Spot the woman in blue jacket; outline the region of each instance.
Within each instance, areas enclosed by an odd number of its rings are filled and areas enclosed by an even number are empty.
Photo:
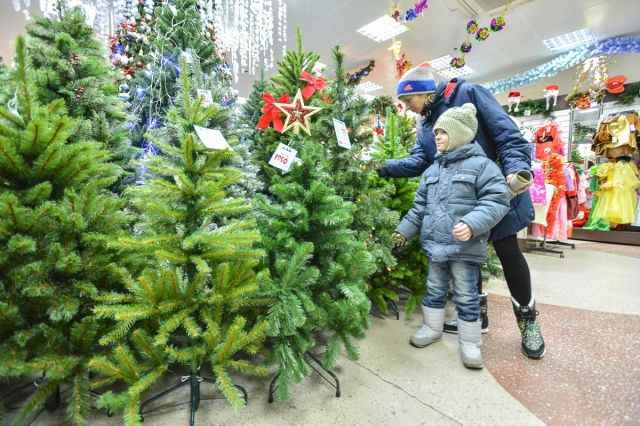
[[[477,110],[478,125],[476,141],[483,149],[487,157],[498,164],[508,182],[518,171],[531,171],[531,162],[529,145],[513,122],[491,94],[481,86],[466,82],[462,79],[454,79],[447,83],[443,82],[436,86],[429,63],[423,63],[407,72],[398,83],[397,96],[411,110],[422,115],[416,143],[409,156],[403,159],[389,160],[378,172],[381,177],[399,178],[420,176],[434,161],[436,148],[433,131],[433,125],[443,112],[452,107],[459,107],[466,103],[473,103]],[[538,314],[531,288],[531,279],[528,265],[518,246],[516,233],[531,224],[534,217],[533,205],[527,187],[512,198],[509,212],[491,231],[489,238],[503,267],[505,278],[510,291],[514,311],[522,337],[522,350],[526,356],[536,359],[544,357],[545,347],[537,318]],[[456,324],[447,324],[444,331],[457,332]],[[481,293],[481,276],[477,283]]]

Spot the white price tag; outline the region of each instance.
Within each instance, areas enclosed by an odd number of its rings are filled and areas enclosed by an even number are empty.
[[[210,129],[200,126],[194,125],[194,128],[198,136],[202,142],[207,148],[219,150],[231,149],[230,145],[227,142],[220,130],[214,129]]]
[[[530,116],[532,112],[530,109],[525,109],[523,113],[524,116]]]
[[[203,98],[202,102],[202,106],[206,108],[207,108],[213,104],[213,100],[211,90],[197,89],[197,95]]]
[[[635,132],[636,130],[636,128],[634,124],[632,122],[630,125],[630,132]]]
[[[286,172],[288,172],[292,164],[296,161],[297,150],[294,149],[280,142],[276,150],[269,161],[268,164],[273,166]]]
[[[338,145],[342,147],[347,149],[351,149],[351,144],[348,133],[345,123],[333,117],[333,123]]]

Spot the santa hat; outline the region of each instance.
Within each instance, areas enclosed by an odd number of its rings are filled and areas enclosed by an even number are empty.
[[[436,89],[436,85],[432,71],[431,65],[427,62],[424,62],[406,72],[399,81],[397,88],[397,95],[399,98],[406,95],[435,93]]]

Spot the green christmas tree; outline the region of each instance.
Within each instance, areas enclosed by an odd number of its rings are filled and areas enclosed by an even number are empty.
[[[64,100],[70,116],[79,120],[81,124],[70,138],[74,140],[92,139],[103,144],[112,153],[112,161],[116,162],[124,168],[129,168],[130,161],[136,154],[136,150],[130,146],[128,122],[129,117],[113,83],[115,76],[107,62],[104,42],[95,35],[91,27],[86,25],[84,11],[79,7],[67,8],[61,0],[57,5],[57,14],[56,18],[37,17],[27,27],[29,56],[36,73],[36,81],[39,99],[46,104],[58,99]]]
[[[261,168],[270,196],[258,195],[256,205],[260,213],[259,224],[266,252],[268,273],[262,276],[263,296],[273,300],[266,317],[273,346],[273,359],[278,371],[276,382],[278,399],[290,398],[293,385],[310,374],[310,369],[305,360],[305,354],[318,345],[318,333],[325,333],[326,343],[321,343],[325,368],[332,369],[337,364],[342,347],[350,359],[358,359],[358,350],[353,338],[362,338],[369,323],[370,302],[366,294],[367,289],[365,279],[373,272],[375,265],[372,257],[351,227],[357,206],[339,196],[334,188],[327,148],[321,141],[326,140],[324,123],[318,122],[311,125],[310,136],[290,131],[281,134],[269,126],[255,144],[256,160]],[[303,51],[299,31],[297,50],[288,52],[280,63],[279,74],[273,77],[268,89],[276,100],[286,94],[294,97],[298,90],[308,86],[300,78],[302,71],[311,71],[318,58],[317,54]],[[267,164],[279,143],[286,144],[297,151],[297,160],[286,174]],[[317,91],[304,102],[319,108],[328,107]],[[326,114],[328,110],[313,116]]]
[[[148,146],[143,136],[147,130],[158,126],[160,121],[174,103],[180,100],[179,89],[180,59],[184,58],[188,63],[197,58],[202,72],[210,79],[226,81],[229,88],[230,74],[222,56],[217,49],[214,31],[198,0],[177,0],[170,2],[158,2],[149,21],[145,14],[146,25],[134,25],[126,23],[125,40],[130,37],[147,39],[136,56],[135,47],[129,49],[128,42],[118,38],[112,46],[112,50],[122,62],[126,56],[127,69],[136,69],[129,74],[123,89],[123,97],[128,90],[131,100],[131,111],[137,118],[137,125],[134,130],[133,141],[136,146]]]
[[[342,198],[353,203],[356,207],[350,228],[356,232],[358,240],[364,242],[368,250],[373,256],[378,273],[395,267],[396,263],[391,251],[395,241],[392,234],[399,221],[398,213],[388,208],[385,203],[391,196],[392,185],[375,185],[369,180],[373,162],[362,160],[363,151],[369,148],[373,133],[369,127],[368,107],[364,98],[355,96],[353,87],[345,83],[348,79],[343,66],[344,54],[337,45],[333,50],[335,78],[327,90],[327,96],[333,102],[326,107],[318,121],[318,126],[322,129],[319,133],[327,137],[320,139],[325,146],[328,167],[333,180],[332,185]],[[386,314],[388,310],[387,300],[397,301],[399,296],[385,285],[376,285],[381,281],[369,281],[368,297]],[[335,136],[333,118],[343,121],[349,132],[350,149],[339,146]]]
[[[161,151],[162,155],[150,155],[144,160],[148,175],[145,185],[131,189],[132,200],[141,218],[136,226],[139,236],[121,239],[115,246],[126,252],[135,251],[156,259],[136,280],[128,281],[127,292],[101,294],[101,305],[95,309],[98,317],[115,319],[116,327],[101,339],[101,343],[114,346],[112,355],[94,358],[90,365],[99,375],[93,385],[97,387],[123,381],[128,387],[122,392],[107,391],[100,399],[99,405],[113,411],[123,410],[126,425],[139,424],[140,395],[160,378],[171,363],[185,364],[189,374],[198,374],[201,366],[208,365],[215,376],[217,386],[234,407],[242,406],[242,400],[229,374],[229,370],[262,375],[267,370],[250,359],[261,347],[268,324],[256,320],[252,312],[266,302],[259,295],[255,268],[265,252],[254,247],[260,236],[247,199],[228,197],[227,189],[242,179],[242,171],[224,164],[235,154],[230,150],[209,149],[197,137],[193,126],[207,126],[217,122],[220,111],[217,105],[202,107],[203,97],[196,95],[190,84],[188,65],[182,61],[179,105],[171,108],[164,119],[165,126],[146,135]]]
[[[70,118],[62,98],[46,104],[40,102],[36,85],[37,80],[23,38],[18,36],[16,43],[16,68],[11,74],[15,84],[17,101],[15,113],[2,106],[0,114],[0,378],[16,379],[42,377],[38,386],[21,410],[18,423],[26,421],[29,415],[40,409],[49,397],[62,393],[66,399],[69,424],[87,424],[90,402],[88,360],[100,351],[97,340],[105,325],[92,316],[93,299],[99,292],[117,290],[126,276],[127,259],[107,249],[109,238],[128,225],[129,219],[123,212],[123,201],[107,190],[119,177],[122,172],[118,166],[109,162],[110,154],[101,143],[90,140],[79,140],[76,135],[85,122]]]
[[[397,260],[397,265],[379,271],[371,280],[372,288],[404,288],[410,291],[410,296],[405,305],[405,311],[407,315],[413,312],[420,303],[424,296],[425,286],[428,270],[428,261],[421,248],[419,239],[415,239],[402,248],[396,249],[394,253]],[[407,146],[411,146],[416,138],[412,120],[405,116],[397,115],[387,106],[384,116],[386,120],[384,137],[379,137],[375,149],[374,158],[379,161],[406,157],[409,153]],[[391,187],[391,196],[387,199],[386,206],[399,213],[401,218],[405,215],[412,205],[419,182],[419,178],[410,178],[383,179],[371,172],[370,179],[373,186]]]

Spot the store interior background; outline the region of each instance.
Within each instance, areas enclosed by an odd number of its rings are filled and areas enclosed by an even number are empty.
[[[557,56],[562,52],[552,52],[543,44],[543,40],[588,27],[598,40],[616,36],[637,34],[640,20],[640,3],[636,0],[515,0],[506,18],[505,30],[490,35],[486,42],[473,42],[473,51],[466,56],[467,65],[474,71],[463,77],[477,84],[509,76],[536,66]],[[302,29],[304,49],[320,53],[323,64],[331,65],[331,48],[339,44],[346,53],[345,67],[349,71],[354,71],[366,65],[373,58],[376,62],[375,68],[365,80],[379,84],[383,87],[369,94],[374,96],[394,95],[396,86],[395,63],[389,50],[393,40],[388,40],[378,43],[360,34],[356,30],[381,16],[391,14],[395,2],[383,0],[351,0],[341,1],[287,0],[287,48],[295,48],[296,25]],[[394,39],[402,41],[402,50],[414,65],[448,55],[456,55],[457,49],[466,36],[465,27],[475,11],[488,22],[483,24],[480,17],[479,25],[489,25],[490,16],[500,14],[506,0],[430,0],[423,15],[405,25],[410,29]],[[1,0],[5,3],[0,16],[0,53],[6,63],[10,62],[13,41],[18,34],[24,33],[25,19],[22,11],[18,12],[11,6],[12,0]],[[523,99],[538,99],[543,97],[543,88],[552,83],[560,87],[560,95],[565,95],[573,89],[576,76],[575,66],[552,77],[519,89]],[[627,83],[640,81],[640,69],[636,55],[617,55],[610,67],[610,75],[623,74],[628,78]],[[247,96],[256,75],[242,74],[236,86],[240,96]],[[39,0],[32,0],[28,9],[32,16],[39,13]],[[282,47],[276,41],[274,48],[276,60],[281,57]],[[506,104],[507,92],[495,95],[502,104]],[[399,10],[411,6],[413,2],[398,2]],[[272,75],[276,71],[273,67],[265,75]]]

